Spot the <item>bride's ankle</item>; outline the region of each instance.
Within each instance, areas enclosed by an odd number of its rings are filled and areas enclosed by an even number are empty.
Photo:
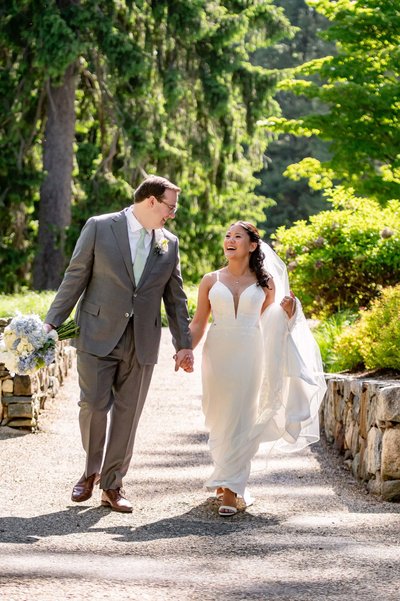
[[[223,491],[223,504],[226,505],[236,507],[236,502],[237,494],[228,488],[224,488]]]

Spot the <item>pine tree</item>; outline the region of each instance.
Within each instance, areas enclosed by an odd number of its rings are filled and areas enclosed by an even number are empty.
[[[5,255],[15,263],[15,254],[31,261],[36,216],[39,230],[34,285],[40,288],[57,288],[68,255],[84,220],[91,214],[119,209],[131,202],[132,190],[145,174],[156,172],[176,180],[183,190],[177,225],[181,238],[186,275],[194,279],[221,259],[219,234],[232,220],[243,217],[261,221],[266,200],[253,194],[262,153],[262,136],[255,125],[261,117],[278,109],[271,97],[279,75],[249,61],[258,46],[272,42],[291,30],[285,16],[268,0],[209,2],[205,1],[123,0],[51,0],[14,2],[6,0],[0,9],[0,52],[9,66],[0,83],[3,99],[0,114],[0,134],[7,151],[2,160],[1,179],[14,185],[3,188],[3,205],[12,216],[20,206],[26,248],[14,248],[15,230],[11,219],[7,224]],[[28,281],[28,274],[9,274],[10,263],[0,268],[8,272],[8,290]],[[72,223],[69,213],[72,201]]]

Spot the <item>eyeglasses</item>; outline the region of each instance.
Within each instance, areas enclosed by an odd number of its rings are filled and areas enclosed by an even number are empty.
[[[171,205],[163,200],[161,199],[157,199],[157,201],[164,204],[168,207],[169,211],[169,213],[175,215],[178,209],[178,205]]]

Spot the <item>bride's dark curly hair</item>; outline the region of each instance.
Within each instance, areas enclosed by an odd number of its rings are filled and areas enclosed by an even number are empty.
[[[257,243],[257,246],[250,256],[249,266],[251,271],[255,273],[258,285],[269,288],[268,283],[271,276],[264,268],[264,262],[265,256],[261,248],[261,239],[257,228],[249,222],[239,221],[231,225],[240,225],[248,234],[251,242]]]

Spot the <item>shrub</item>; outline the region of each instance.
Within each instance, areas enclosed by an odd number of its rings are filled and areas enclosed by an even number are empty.
[[[354,370],[363,367],[364,363],[360,348],[360,343],[358,331],[356,325],[351,325],[344,328],[342,332],[338,335],[333,343],[333,347],[331,351],[331,355],[332,359],[329,365],[329,370],[332,372],[337,372],[347,370]]]
[[[315,337],[319,346],[324,367],[326,371],[338,371],[347,368],[345,367],[337,367],[338,356],[334,350],[336,341],[343,335],[343,330],[352,324],[357,319],[357,314],[350,311],[342,311],[330,316],[319,324],[313,331]]]
[[[323,318],[342,310],[348,309],[358,311],[360,307],[368,306],[372,299],[378,296],[382,287],[396,284],[400,279],[400,201],[392,200],[384,209],[374,200],[354,197],[347,191],[338,189],[332,193],[333,210],[323,212],[311,217],[309,223],[300,221],[290,228],[281,227],[276,232],[274,245],[276,250],[287,262],[292,287],[297,296],[301,299],[305,311],[308,315]]]
[[[333,354],[336,358],[336,363],[332,364],[336,370],[353,369],[361,360],[367,369],[390,368],[400,370],[400,285],[384,289],[380,297],[374,300],[369,310],[363,311],[358,321],[345,329],[337,338],[333,347]]]

